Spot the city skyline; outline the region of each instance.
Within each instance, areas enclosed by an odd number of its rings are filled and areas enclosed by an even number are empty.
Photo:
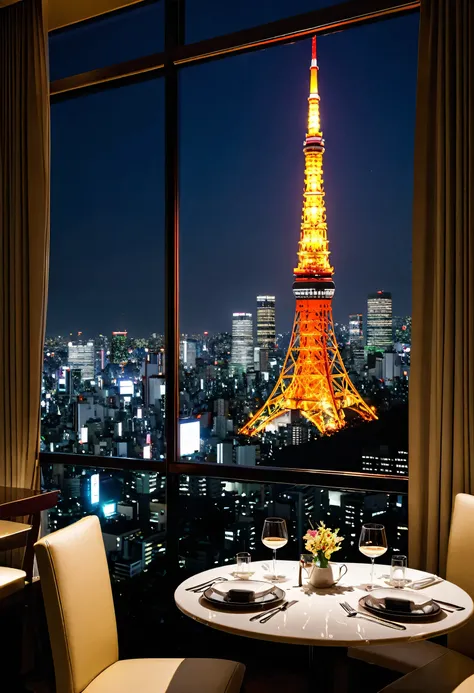
[[[287,289],[294,265],[299,226],[307,83],[302,66],[310,49],[306,40],[183,70],[180,80],[181,108],[181,333],[229,331],[232,311],[254,312],[256,294],[275,295],[278,307],[277,332],[290,331],[294,305]],[[47,334],[75,332],[106,333],[121,328],[138,335],[164,330],[163,217],[163,84],[155,80],[52,105],[52,206],[51,269]],[[334,303],[335,320],[342,321],[351,313],[363,312],[367,294],[379,289],[393,292],[395,314],[410,314],[412,161],[418,18],[414,16],[320,38],[321,90],[324,94],[322,120],[328,151],[326,162],[327,204],[337,291]],[[82,263],[79,281],[71,285],[71,269],[79,248]],[[353,80],[354,55],[363,80]],[[231,83],[235,86],[230,94],[225,85]],[[67,54],[61,66],[67,72]],[[403,36],[404,52],[398,51]]]

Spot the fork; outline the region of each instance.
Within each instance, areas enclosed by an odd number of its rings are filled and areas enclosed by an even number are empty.
[[[262,625],[268,621],[276,615],[277,613],[284,612],[288,609],[293,605],[297,603],[297,600],[293,600],[289,602],[288,601],[268,614],[264,615],[264,617],[259,621]]]
[[[381,624],[393,629],[402,630],[406,630],[406,627],[398,623],[360,612],[353,608],[349,603],[345,602],[340,602],[340,605],[347,614],[348,617],[357,617],[361,618]]]
[[[210,587],[218,582],[228,581],[228,578],[222,577],[218,577],[203,583],[199,584],[185,589],[187,591],[195,593],[203,592]]]

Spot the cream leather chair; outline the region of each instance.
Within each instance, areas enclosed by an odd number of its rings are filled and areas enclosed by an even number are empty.
[[[456,688],[453,693],[474,693],[474,675],[472,675],[457,687]]]
[[[57,693],[219,693],[236,693],[240,690],[245,669],[243,665],[232,661],[209,659],[155,659],[119,660],[116,622],[107,562],[99,520],[94,516],[89,516],[64,529],[42,538],[35,546],[54,661]]]
[[[405,674],[427,665],[454,650],[448,662],[453,662],[457,652],[474,659],[474,622],[472,618],[466,625],[448,636],[448,644],[449,650],[442,646],[428,641],[395,645],[350,648],[349,653],[351,657]],[[474,552],[467,547],[474,547],[474,496],[466,494],[457,494],[455,501],[450,533],[447,562],[447,579],[458,585],[474,598]]]
[[[467,683],[474,676],[474,661],[470,658],[456,652],[445,649],[445,654],[422,667],[400,678],[396,681],[383,689],[380,693],[452,693],[453,691],[465,693],[470,693],[474,691],[474,684],[471,680],[471,689]]]

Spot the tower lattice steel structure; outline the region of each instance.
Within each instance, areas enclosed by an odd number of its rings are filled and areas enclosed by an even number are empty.
[[[346,422],[345,410],[352,410],[366,420],[376,419],[375,411],[365,403],[348,376],[339,351],[335,335],[332,313],[332,303],[335,287],[332,277],[334,271],[329,260],[329,253],[323,180],[323,164],[324,143],[320,123],[320,99],[318,91],[318,67],[316,53],[316,39],[313,38],[310,77],[308,128],[304,144],[305,176],[302,218],[298,254],[298,264],[294,271],[293,291],[296,301],[296,311],[290,344],[279,379],[265,404],[239,432],[248,435],[256,435],[276,418],[292,410],[297,410],[318,428],[321,434],[329,434],[343,428]]]

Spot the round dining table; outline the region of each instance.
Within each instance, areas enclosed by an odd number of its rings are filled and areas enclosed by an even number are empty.
[[[365,613],[358,601],[368,593],[364,587],[370,580],[370,563],[347,563],[348,571],[337,585],[328,589],[314,589],[303,582],[303,587],[298,587],[299,565],[298,561],[278,561],[278,572],[282,575],[277,585],[285,591],[285,601],[294,602],[286,611],[278,613],[265,623],[249,619],[256,614],[255,610],[231,611],[215,607],[200,594],[188,590],[194,586],[218,577],[232,579],[236,566],[229,564],[199,573],[182,582],[175,591],[175,602],[179,609],[191,618],[218,630],[245,637],[283,643],[309,646],[314,657],[314,647],[332,648],[323,656],[333,655],[333,668],[340,670],[341,656],[346,657],[348,647],[358,647],[406,642],[414,642],[445,634],[460,627],[471,617],[474,608],[472,599],[464,590],[452,583],[444,580],[418,591],[429,598],[438,599],[464,608],[454,611],[441,610],[435,620],[419,622],[404,622],[405,630],[395,630],[379,622],[356,617],[349,617],[340,602],[345,602],[358,611]],[[390,566],[376,563],[375,583],[383,589],[389,586],[386,581],[390,572]],[[266,580],[269,566],[266,561],[252,562],[252,580]],[[428,574],[408,568],[406,578],[414,581],[426,578]]]

